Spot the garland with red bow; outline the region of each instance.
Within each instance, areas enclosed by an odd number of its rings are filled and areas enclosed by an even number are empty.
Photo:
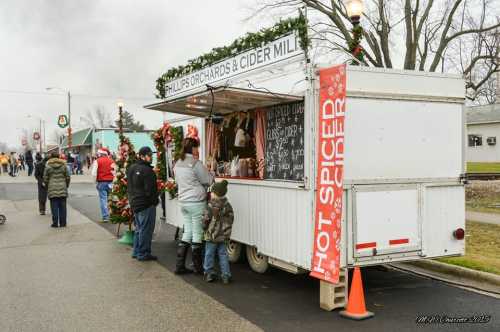
[[[167,179],[166,162],[166,149],[173,141],[176,147],[181,146],[182,136],[179,139],[179,135],[175,128],[171,126],[168,122],[165,122],[162,127],[155,131],[151,136],[153,140],[157,153],[157,161],[156,166],[154,169],[157,175],[157,186],[158,192],[168,192],[171,199],[175,198],[177,194],[177,185],[173,179]]]
[[[136,158],[134,147],[128,138],[123,133],[122,109],[120,107],[119,112],[119,118],[118,122],[119,130],[119,138],[120,144],[117,159],[115,162],[116,166],[115,172],[116,171],[109,202],[110,212],[110,221],[113,223],[128,223],[130,230],[132,223],[133,215],[128,201],[127,190],[127,180],[126,176],[128,168],[135,162]]]

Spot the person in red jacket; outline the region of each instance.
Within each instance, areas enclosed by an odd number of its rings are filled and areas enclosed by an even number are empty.
[[[110,158],[108,149],[99,149],[97,152],[97,158],[94,162],[92,168],[92,174],[96,181],[96,186],[99,196],[100,209],[101,209],[102,222],[105,223],[109,221],[108,196],[111,190],[114,176],[114,161]]]

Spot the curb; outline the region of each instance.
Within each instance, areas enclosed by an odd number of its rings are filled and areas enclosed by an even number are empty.
[[[451,275],[461,277],[465,279],[470,279],[476,281],[483,282],[500,287],[500,276],[491,273],[480,271],[475,270],[463,267],[431,260],[422,260],[418,261],[408,262],[408,264],[418,267],[433,271]]]

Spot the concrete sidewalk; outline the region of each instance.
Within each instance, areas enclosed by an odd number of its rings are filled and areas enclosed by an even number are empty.
[[[182,280],[155,262],[139,262],[130,258],[130,248],[119,244],[111,234],[68,206],[68,228],[50,229],[50,216],[39,216],[35,213],[37,205],[36,201],[0,201],[0,212],[8,217],[6,224],[0,226],[0,331],[181,331],[194,330],[215,331],[252,331],[259,330],[256,326]]]
[[[490,213],[475,212],[471,211],[466,211],[466,218],[467,220],[493,224],[500,225],[500,214]]]

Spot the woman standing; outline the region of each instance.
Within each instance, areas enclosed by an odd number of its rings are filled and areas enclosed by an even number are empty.
[[[178,197],[184,221],[184,233],[177,249],[176,274],[182,274],[192,272],[185,267],[185,260],[188,247],[191,245],[194,273],[203,274],[202,241],[203,234],[202,221],[203,214],[207,203],[207,189],[213,182],[213,177],[208,170],[199,160],[195,159],[193,155],[198,155],[198,151],[199,145],[198,141],[192,138],[187,138],[183,140],[181,156],[175,165],[174,169],[175,179],[178,186]]]
[[[58,157],[58,153],[52,153],[46,164],[44,172],[44,183],[47,190],[51,208],[52,219],[52,223],[51,227],[66,227],[66,199],[68,195],[68,188],[70,181],[70,174],[66,162]]]
[[[36,153],[36,158],[35,173],[34,175],[37,181],[38,185],[38,191],[39,211],[40,215],[45,215],[46,211],[47,192],[47,188],[45,186],[43,182],[43,178],[45,166],[47,159],[42,157],[40,153]]]

